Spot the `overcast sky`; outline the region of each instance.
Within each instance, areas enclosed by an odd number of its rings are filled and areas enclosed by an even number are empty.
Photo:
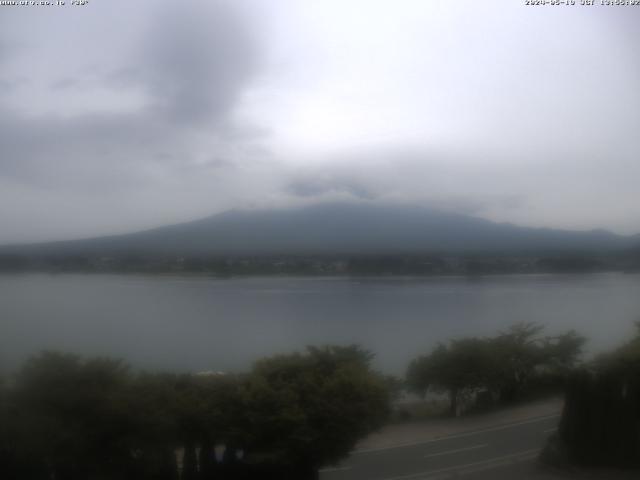
[[[338,200],[427,205],[525,225],[586,229],[602,227],[622,233],[640,233],[640,7],[529,7],[519,0],[486,1],[468,0],[235,0],[231,1],[93,0],[81,8],[68,2],[63,6],[0,6],[0,243],[71,238],[122,232],[197,218],[232,208],[276,207]]]

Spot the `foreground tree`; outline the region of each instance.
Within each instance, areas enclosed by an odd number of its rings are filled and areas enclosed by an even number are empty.
[[[512,402],[520,398],[533,377],[551,378],[560,382],[577,363],[585,340],[573,331],[557,336],[542,336],[543,326],[531,323],[518,323],[493,338],[470,338],[454,340],[446,344],[439,344],[430,354],[419,357],[411,362],[407,370],[406,383],[411,390],[424,396],[427,391],[444,392],[449,396],[449,413],[454,416],[458,414],[461,399],[485,392],[490,398],[497,397],[503,403]]]
[[[633,339],[611,353],[601,356],[591,364],[571,375],[565,399],[565,405],[557,434],[551,438],[542,457],[549,462],[560,464],[575,464],[604,467],[640,467],[640,324],[638,324],[638,331]]]
[[[490,384],[495,367],[494,358],[490,349],[491,345],[486,340],[474,338],[451,341],[448,345],[440,344],[428,355],[420,357],[411,363],[407,372],[407,384],[411,390],[424,396],[429,389],[439,392],[447,393],[449,397],[449,415],[456,416],[459,412],[459,404],[461,399]]]
[[[517,323],[491,341],[497,369],[493,387],[498,394],[502,403],[509,403],[518,399],[534,377],[551,379],[562,381],[576,366],[579,362],[586,339],[572,330],[556,336],[543,336],[544,327],[535,323]]]
[[[247,435],[244,439],[249,455],[248,461],[270,465],[276,470],[280,470],[279,478],[315,479],[321,466],[338,462],[351,451],[359,439],[381,426],[389,412],[389,392],[386,379],[372,371],[370,365],[372,355],[354,346],[341,347],[309,348],[305,354],[282,355],[269,358],[257,363],[244,388],[243,399],[248,424]]]
[[[538,366],[545,362],[545,357],[542,347],[544,341],[540,334],[543,329],[541,325],[533,323],[519,323],[510,327],[507,331],[503,332],[491,341],[498,369],[494,378],[494,387],[498,392],[501,402],[506,403],[514,401],[520,394],[525,387]]]
[[[127,366],[118,361],[106,359],[83,359],[73,355],[46,353],[29,360],[8,389],[0,383],[0,477],[27,480],[179,480],[315,478],[319,467],[338,460],[348,454],[357,440],[381,424],[389,409],[389,380],[373,372],[370,367],[371,355],[356,347],[311,348],[304,354],[278,356],[258,362],[250,375],[217,375],[131,374]],[[222,459],[213,452],[223,450]]]
[[[83,361],[77,356],[52,353],[45,353],[28,361],[17,377],[15,386],[10,399],[12,414],[15,454],[22,466],[27,468],[35,478],[80,479],[97,477],[106,478],[128,478],[131,457],[126,440],[131,430],[129,407],[126,401],[126,389],[129,377],[127,367],[120,362],[106,359],[95,359]]]

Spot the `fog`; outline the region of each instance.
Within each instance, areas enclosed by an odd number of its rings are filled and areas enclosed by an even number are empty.
[[[640,109],[639,0],[190,0],[0,0],[0,478],[43,480],[241,480],[393,480],[413,478],[566,478],[563,468],[574,477],[638,478],[640,463],[640,161]]]
[[[381,0],[304,2],[292,1],[193,2],[94,0],[84,6],[2,6],[0,29],[0,243],[75,238],[132,231],[196,218],[234,208],[266,208],[334,201],[359,201],[430,206],[524,225],[582,229],[605,228],[621,233],[640,232],[640,199],[637,191],[640,57],[636,53],[638,9],[597,5],[590,7],[538,8],[507,1],[407,1],[397,6]]]

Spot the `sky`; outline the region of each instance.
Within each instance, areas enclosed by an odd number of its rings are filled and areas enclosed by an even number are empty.
[[[82,7],[67,0],[65,6],[0,5],[0,244],[85,237],[126,232],[190,220],[234,208],[277,208],[335,201],[421,205],[524,225],[579,229],[605,228],[623,234],[640,232],[640,32],[640,7],[616,6],[526,6],[524,0],[280,0],[178,1],[156,0],[90,0]]]

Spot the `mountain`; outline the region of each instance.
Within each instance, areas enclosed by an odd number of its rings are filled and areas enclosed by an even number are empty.
[[[369,204],[324,204],[299,208],[267,210],[233,210],[195,221],[129,234],[80,240],[0,247],[0,253],[43,256],[52,255],[77,255],[100,256],[129,255],[222,255],[299,254],[303,255],[324,254],[391,254],[422,253],[545,254],[558,252],[601,253],[620,251],[640,244],[638,236],[621,236],[603,230],[575,231],[522,227],[510,224],[492,222],[481,218],[418,207],[373,205]]]

